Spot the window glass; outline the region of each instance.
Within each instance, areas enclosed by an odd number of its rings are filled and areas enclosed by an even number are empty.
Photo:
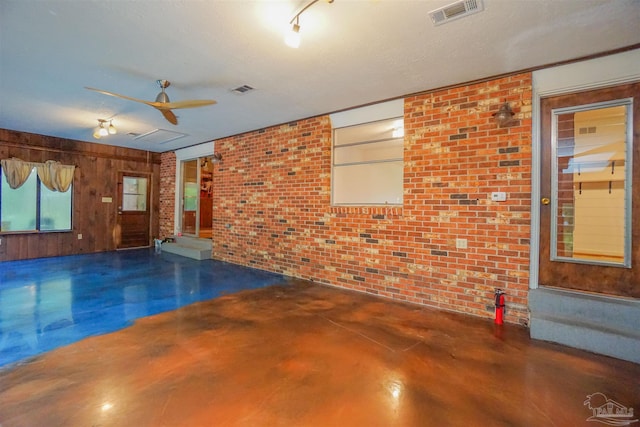
[[[343,146],[335,150],[334,161],[335,164],[343,164],[363,162],[370,162],[392,160],[402,160],[403,152],[403,143],[402,139],[389,139],[379,142],[375,142],[355,145]]]
[[[146,211],[147,191],[147,178],[133,177],[123,177],[124,184],[123,199],[123,210],[128,211]]]
[[[72,211],[72,186],[68,191],[63,193],[47,189],[40,181],[34,168],[26,181],[16,189],[11,189],[4,175],[0,170],[1,179],[0,194],[0,231],[4,232],[19,231],[66,231],[72,229],[71,221]]]
[[[555,129],[554,140],[555,147],[553,191],[555,196],[553,202],[556,214],[552,219],[554,227],[552,253],[552,259],[588,263],[629,265],[631,211],[630,164],[629,160],[630,136],[628,123],[629,107],[625,105],[601,105],[556,111],[554,116]]]
[[[71,230],[71,208],[72,186],[64,193],[50,190],[41,184],[40,205],[40,230],[46,231],[59,230]]]
[[[0,205],[1,231],[21,231],[36,230],[37,194],[37,175],[34,168],[29,177],[22,186],[16,189],[11,189],[3,172]]]
[[[375,163],[352,165],[348,167],[336,167],[333,174],[334,196],[334,204],[402,204],[401,190],[403,183],[403,169],[401,164],[388,162],[390,163]]]
[[[332,176],[332,204],[337,205],[401,205],[403,200],[404,146],[403,118],[390,119],[334,129],[334,138]]]

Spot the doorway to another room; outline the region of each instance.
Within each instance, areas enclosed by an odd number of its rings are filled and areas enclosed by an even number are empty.
[[[211,239],[212,235],[212,220],[213,200],[212,196],[213,186],[213,158],[206,156],[195,159],[186,160],[181,162],[182,175],[181,180],[181,193],[182,197],[180,221],[180,229],[182,234],[188,236],[206,239]]]

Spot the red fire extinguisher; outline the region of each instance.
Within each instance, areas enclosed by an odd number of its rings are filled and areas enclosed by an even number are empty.
[[[505,310],[505,293],[500,289],[495,289],[495,324],[503,325]]]

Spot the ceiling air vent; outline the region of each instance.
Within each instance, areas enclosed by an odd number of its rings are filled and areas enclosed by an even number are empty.
[[[482,0],[462,0],[432,11],[429,14],[435,26],[436,25],[441,25],[450,21],[483,11],[484,9]]]
[[[250,91],[254,89],[254,88],[248,85],[244,85],[240,86],[231,90],[233,92],[239,94],[243,94]]]
[[[188,136],[188,135],[183,133],[162,129],[155,129],[155,130],[139,135],[135,136],[133,139],[137,141],[141,141],[148,142],[154,144],[162,144],[167,143],[174,140]]]

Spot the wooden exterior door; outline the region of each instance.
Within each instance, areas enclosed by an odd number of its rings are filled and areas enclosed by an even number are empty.
[[[117,247],[119,249],[142,247],[149,247],[151,243],[150,238],[150,205],[149,201],[150,187],[150,176],[147,174],[140,174],[125,172],[120,172],[118,179],[118,225],[119,235]]]
[[[616,87],[541,99],[541,204],[539,284],[619,296],[640,298],[640,164],[640,82]]]

